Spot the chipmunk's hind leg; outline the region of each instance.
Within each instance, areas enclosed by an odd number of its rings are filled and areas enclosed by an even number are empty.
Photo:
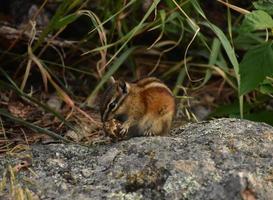
[[[146,135],[149,136],[160,136],[167,135],[169,132],[171,124],[171,120],[167,119],[167,120],[163,118],[161,118],[159,119],[154,121],[152,125],[148,130],[147,128]]]
[[[154,127],[154,124],[150,122],[145,124],[145,128],[143,132],[142,133],[143,136],[154,136],[158,135],[157,131]]]

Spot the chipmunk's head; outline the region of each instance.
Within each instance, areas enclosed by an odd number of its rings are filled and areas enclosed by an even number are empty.
[[[119,107],[122,103],[125,98],[128,94],[130,89],[130,85],[126,82],[122,80],[120,80],[116,81],[112,79],[108,84],[108,86],[101,98],[100,107],[101,118],[102,122],[105,122],[115,117],[115,113],[118,109]]]

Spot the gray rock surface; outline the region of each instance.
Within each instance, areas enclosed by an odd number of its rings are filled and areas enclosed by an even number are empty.
[[[107,145],[101,145],[90,148],[77,145],[57,144],[32,146],[31,153],[33,158],[31,168],[35,174],[28,170],[19,172],[17,176],[18,181],[30,190],[38,199],[153,199],[157,200],[164,199],[189,199],[240,200],[273,199],[273,127],[262,123],[256,123],[244,120],[230,119],[219,119],[213,121],[191,124],[172,130],[172,136],[166,137],[145,137],[133,138],[129,140]],[[7,156],[0,160],[0,178],[3,178],[8,163],[17,163],[15,158]],[[32,181],[22,181],[27,178]]]

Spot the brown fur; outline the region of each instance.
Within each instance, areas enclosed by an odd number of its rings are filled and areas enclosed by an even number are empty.
[[[136,135],[163,135],[167,134],[170,129],[171,124],[175,111],[175,101],[170,89],[157,78],[146,78],[134,83],[129,83],[129,91],[123,101],[113,113],[109,115],[109,120],[114,119],[116,115],[126,114],[129,119],[122,124],[123,128],[129,130],[129,128],[135,126],[134,130],[138,130],[139,133]]]

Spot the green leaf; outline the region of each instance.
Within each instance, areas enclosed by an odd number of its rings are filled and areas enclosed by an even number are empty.
[[[271,82],[269,80],[265,79],[261,85],[260,83],[259,91],[263,94],[273,94],[273,86]]]
[[[222,44],[229,59],[233,66],[235,73],[238,85],[238,88],[240,88],[240,82],[239,69],[239,65],[236,57],[235,52],[229,41],[221,29],[216,26],[210,22],[209,21],[206,17],[199,4],[196,0],[192,0],[189,2],[191,2],[193,6],[196,10],[207,22],[203,24],[205,24],[208,27],[215,33]],[[238,89],[238,94],[240,110],[240,115],[242,119],[243,116],[243,96],[240,96],[239,90]]]
[[[220,40],[218,38],[214,38],[213,41],[210,55],[208,64],[211,65],[215,65],[217,61],[217,59],[220,53],[220,49],[221,45]]]
[[[268,14],[273,15],[273,0],[258,0],[260,1],[253,2],[254,7],[258,10],[262,10],[268,13]]]
[[[264,80],[266,76],[272,76],[273,74],[273,55],[272,42],[267,42],[257,47],[246,52],[246,53],[239,67],[241,79],[240,90],[240,94],[244,94],[256,88],[260,82],[261,83]]]
[[[260,32],[249,32],[245,33],[242,33],[238,35],[234,41],[235,45],[236,43],[236,48],[241,49],[247,50],[251,48],[254,48],[257,44],[261,44],[264,43],[264,34],[263,32],[262,36]]]
[[[249,114],[244,114],[244,119],[247,119],[253,121],[260,122],[264,122],[268,124],[273,125],[273,112],[271,111],[265,111],[249,113],[251,109],[253,109],[255,106],[256,105],[244,104],[244,111]],[[225,105],[220,106],[208,116],[211,117],[221,117],[225,116],[239,118],[239,112],[240,112],[238,108],[239,103],[238,102],[234,102],[236,103]]]
[[[54,29],[58,30],[59,29],[65,27],[76,20],[79,16],[79,14],[77,13],[74,13],[70,14],[64,17],[57,21],[56,22],[54,25]]]
[[[263,30],[267,28],[273,28],[273,20],[271,16],[265,12],[261,10],[255,10],[257,11],[253,11],[250,13],[245,15],[245,17],[239,29],[239,32],[244,33],[250,32],[256,30]]]
[[[259,91],[263,94],[273,94],[273,89],[272,85],[266,84],[268,85],[261,85],[259,89]]]
[[[60,4],[49,22],[49,23],[43,30],[41,34],[39,34],[39,38],[38,39],[34,45],[32,49],[32,50],[34,53],[37,49],[44,41],[47,36],[54,31],[55,24],[66,14],[74,7],[75,7],[77,3],[78,5],[82,2],[78,0],[73,1],[73,3],[72,4],[70,0],[62,0]]]
[[[270,125],[273,125],[273,112],[271,111],[262,111],[260,112],[256,112],[251,114],[245,115],[245,119],[247,119],[253,121],[260,122],[264,122]]]
[[[210,28],[216,35],[220,41],[230,61],[233,66],[234,70],[236,74],[236,77],[238,80],[239,66],[236,56],[235,52],[229,41],[221,29],[214,25],[215,24],[205,22],[204,25]]]
[[[209,116],[210,117],[222,117],[229,116],[227,117],[235,116],[239,117],[240,113],[239,102],[237,101],[234,103],[225,105],[221,105],[214,110]],[[245,104],[243,109],[245,113],[249,112],[252,107],[252,106],[246,103]]]

